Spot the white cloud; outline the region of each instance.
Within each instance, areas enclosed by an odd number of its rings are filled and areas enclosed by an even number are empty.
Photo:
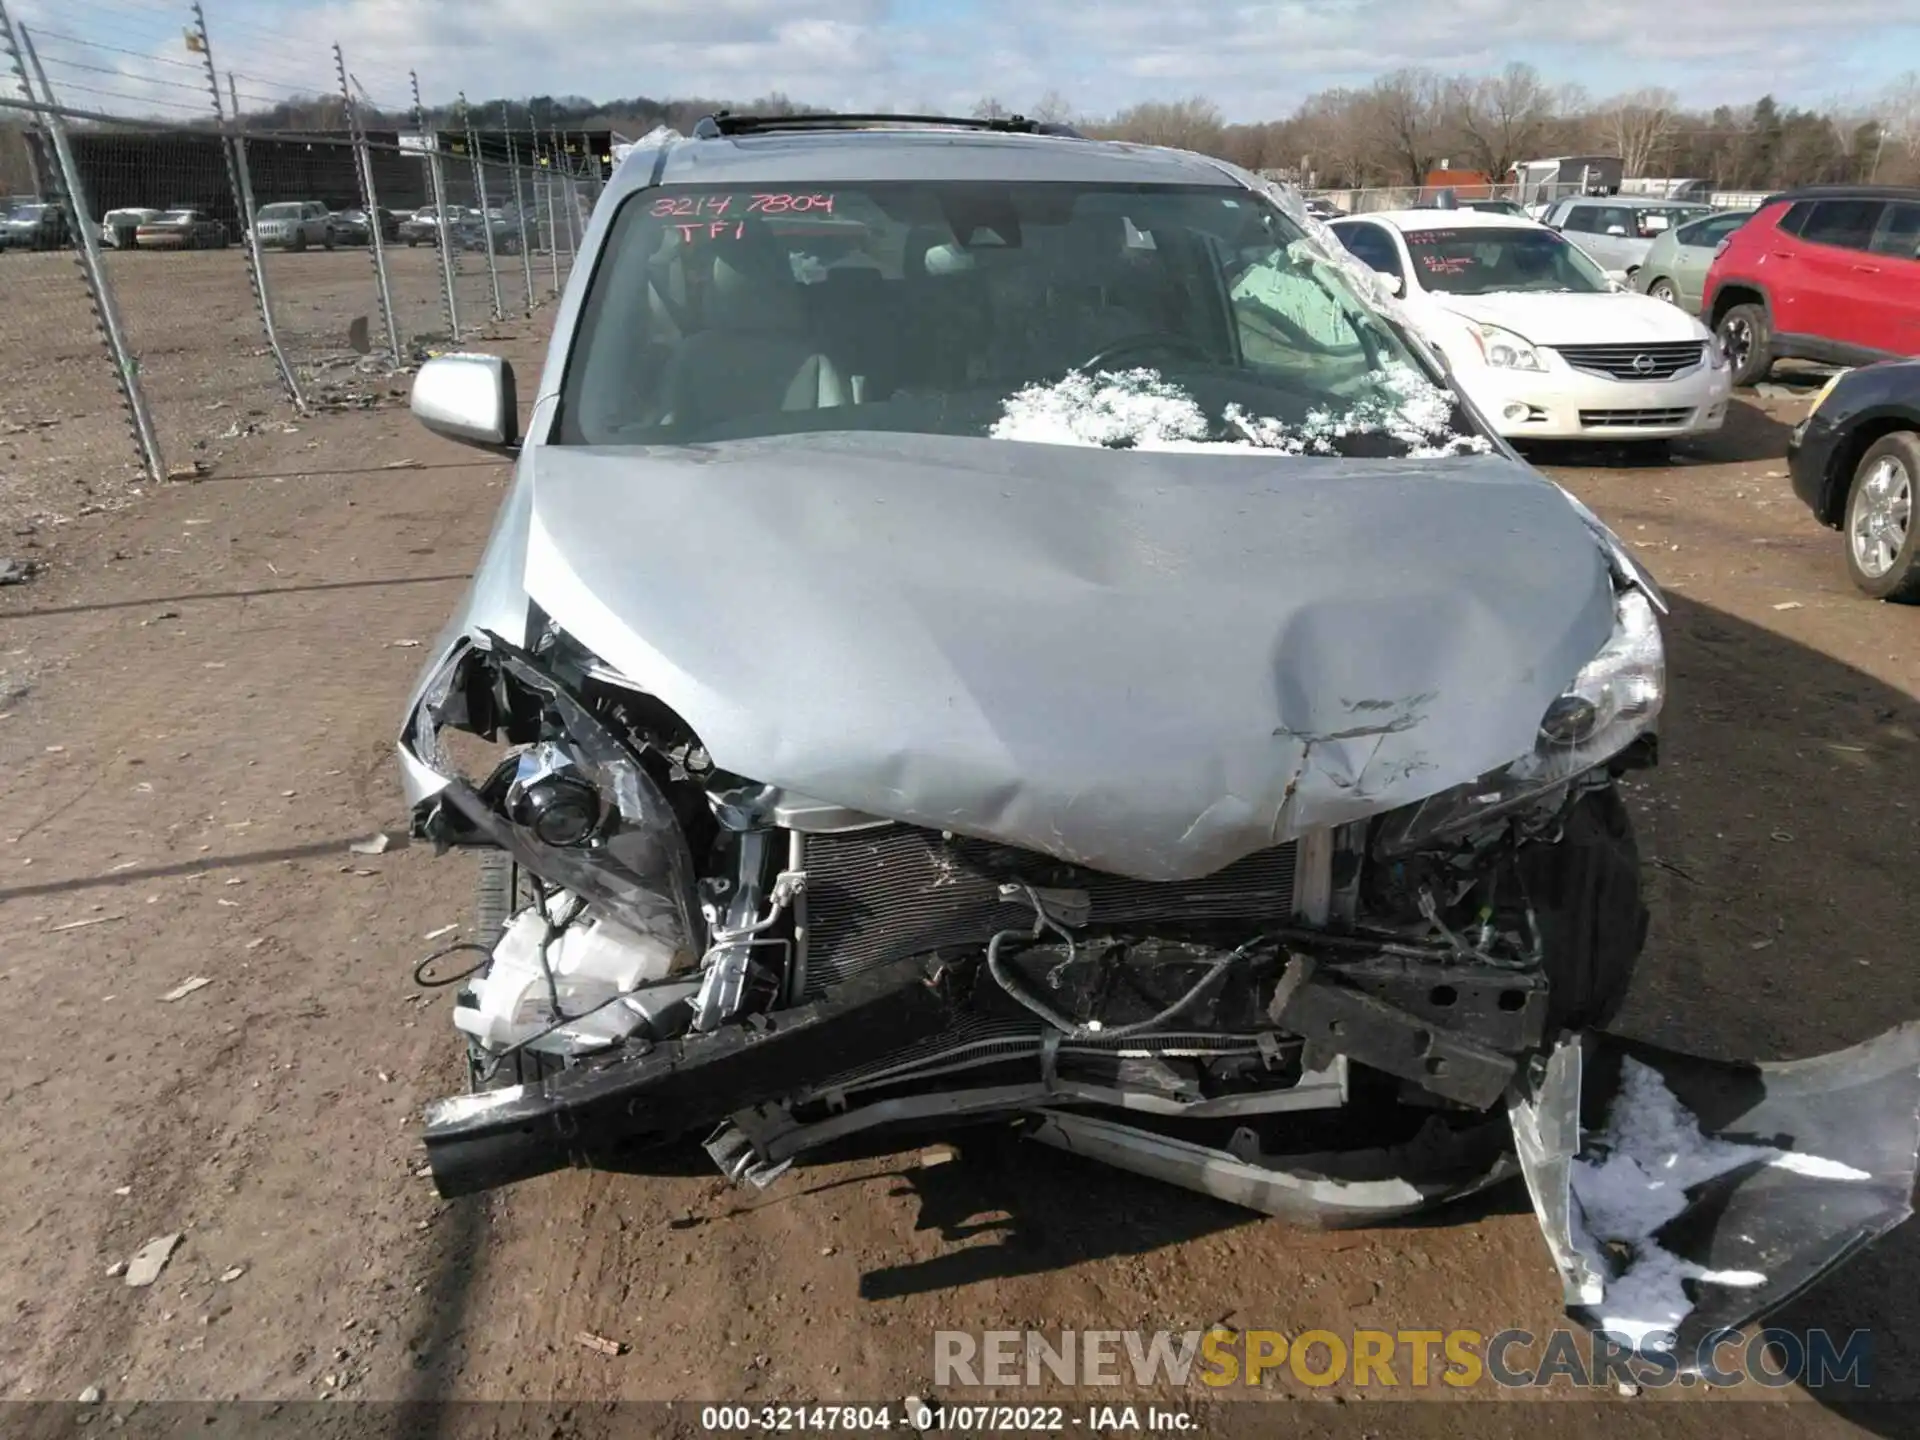
[[[1673,87],[1688,104],[1743,103],[1767,88],[1789,103],[1876,90],[1920,43],[1914,0],[1609,0],[1609,4],[1559,5],[1527,0],[1285,0],[1103,1],[1073,4],[1010,0],[237,0],[205,0],[217,56],[266,95],[333,90],[332,43],[339,41],[355,74],[383,105],[404,102],[414,69],[431,104],[454,96],[553,95],[749,98],[776,90],[816,103],[859,109],[924,102],[963,109],[986,93],[1019,107],[1055,89],[1088,112],[1106,112],[1136,101],[1207,93],[1234,119],[1276,118],[1316,89],[1357,84],[1405,64],[1448,72],[1493,70],[1517,58],[1534,62],[1551,81],[1576,81],[1598,95],[1651,83]],[[16,17],[136,52],[110,60],[111,77],[68,68],[64,79],[191,106],[199,97],[181,88],[179,16],[154,4],[151,23],[111,21],[58,0],[11,0]]]

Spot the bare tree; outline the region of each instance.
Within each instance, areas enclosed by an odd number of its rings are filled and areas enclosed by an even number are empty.
[[[1503,179],[1516,163],[1536,155],[1555,112],[1555,96],[1532,66],[1516,62],[1507,66],[1499,75],[1455,82],[1450,97],[1454,120],[1478,169],[1496,181]]]
[[[1291,126],[1299,147],[1298,162],[1302,182],[1333,188],[1360,188],[1378,176],[1360,118],[1369,98],[1362,92],[1340,89],[1316,93],[1302,105]]]
[[[1433,72],[1418,68],[1400,69],[1376,80],[1366,93],[1357,117],[1372,143],[1390,159],[1397,174],[1406,184],[1421,186],[1437,157],[1444,98],[1442,84]]]
[[[1603,107],[1600,129],[1602,139],[1622,161],[1624,174],[1644,177],[1670,146],[1676,130],[1678,98],[1672,91],[1648,87],[1612,99]]]
[[[1884,145],[1874,158],[1876,162],[1884,158],[1886,149],[1897,147],[1903,154],[1910,168],[1920,164],[1920,71],[1908,71],[1886,87],[1873,106],[1873,118],[1878,122]]]
[[[1075,111],[1067,99],[1058,89],[1049,89],[1034,105],[1028,113],[1030,118],[1045,123],[1072,124],[1075,120]]]
[[[973,118],[984,120],[1007,119],[1014,113],[995,96],[985,96],[976,102],[971,113]]]
[[[1094,128],[1108,137],[1146,144],[1216,153],[1225,132],[1225,122],[1217,106],[1205,97],[1197,96],[1174,102],[1144,102],[1121,112]]]

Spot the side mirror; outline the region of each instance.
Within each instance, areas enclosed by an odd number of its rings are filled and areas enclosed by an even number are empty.
[[[519,444],[517,396],[513,367],[504,358],[482,355],[448,355],[429,360],[419,370],[412,388],[410,406],[413,416],[428,430],[449,439],[487,449],[510,450]]]
[[[1405,295],[1405,285],[1401,275],[1384,272],[1375,272],[1379,280],[1389,294],[1397,297]]]
[[[1605,232],[1608,236],[1615,237],[1625,237],[1627,233],[1625,227],[1616,224],[1608,226]]]

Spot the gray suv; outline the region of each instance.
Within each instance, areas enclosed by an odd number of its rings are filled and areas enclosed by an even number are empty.
[[[1209,157],[1091,140],[1027,122],[723,116],[629,153],[594,212],[525,415],[511,365],[480,354],[432,358],[415,377],[413,412],[437,434],[516,457],[516,472],[472,583],[408,702],[398,753],[416,838],[478,855],[471,969],[451,992],[472,1091],[430,1105],[424,1140],[439,1191],[463,1195],[575,1164],[638,1170],[689,1138],[731,1179],[768,1185],[798,1158],[852,1136],[994,1119],[1048,1143],[1272,1213],[1352,1224],[1402,1214],[1525,1169],[1578,1313],[1591,1320],[1639,1236],[1577,1229],[1566,1199],[1583,1106],[1601,1115],[1624,1074],[1659,1088],[1674,1056],[1593,1036],[1621,1004],[1648,922],[1620,774],[1650,764],[1666,685],[1658,587],[1593,515],[1496,441],[1372,282],[1293,194]],[[1920,1032],[1895,1031],[1874,1055],[1907,1146],[1848,1124],[1864,1059],[1808,1076],[1688,1060],[1670,1105],[1686,1126],[1704,1075],[1740,1085],[1742,1134],[1816,1138],[1830,1167],[1906,1161],[1904,1205],[1920,1135]],[[1799,1290],[1796,1240],[1827,1265],[1859,1204],[1756,1220],[1782,1193],[1750,1165],[1695,1217],[1715,1264],[1777,1275],[1699,1306],[1705,1324],[1730,1324]],[[1823,1117],[1805,1125],[1765,1115],[1772,1085]]]
[[[1563,234],[1619,279],[1633,278],[1656,241],[1669,230],[1714,214],[1712,205],[1610,196],[1565,199],[1552,204],[1542,216],[1543,223]]]

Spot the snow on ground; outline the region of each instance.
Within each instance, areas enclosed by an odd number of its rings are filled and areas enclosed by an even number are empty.
[[[1610,1244],[1625,1247],[1630,1256],[1623,1271],[1608,1281],[1599,1313],[1601,1329],[1644,1351],[1671,1349],[1678,1326],[1694,1307],[1684,1288],[1687,1280],[1742,1287],[1763,1285],[1767,1277],[1759,1272],[1711,1270],[1672,1254],[1657,1243],[1656,1233],[1688,1207],[1687,1190],[1740,1166],[1758,1164],[1825,1179],[1862,1181],[1869,1174],[1832,1160],[1706,1136],[1654,1068],[1628,1058],[1622,1065],[1621,1087],[1589,1159],[1584,1156],[1572,1167],[1572,1187],[1586,1224],[1576,1240],[1602,1273],[1611,1274],[1617,1264],[1608,1254]]]

